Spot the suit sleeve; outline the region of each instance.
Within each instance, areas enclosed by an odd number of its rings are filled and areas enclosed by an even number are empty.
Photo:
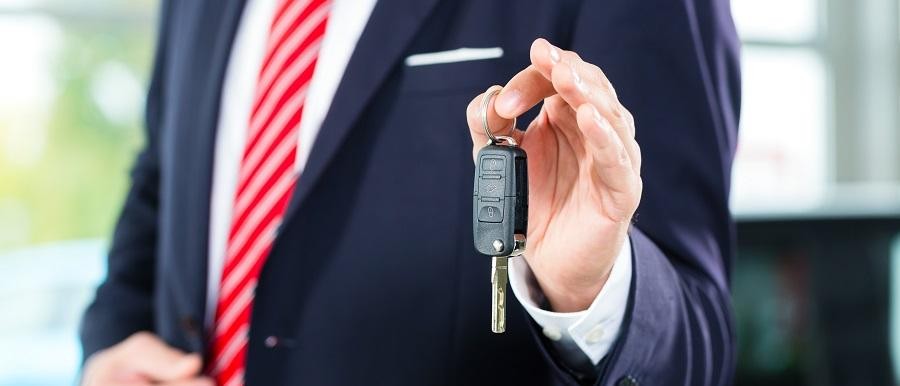
[[[607,74],[624,106],[634,114],[637,141],[643,153],[642,177],[644,184],[643,196],[630,233],[633,255],[633,279],[624,321],[615,345],[599,365],[596,384],[624,384],[665,385],[730,385],[735,365],[733,321],[729,290],[734,228],[728,207],[731,167],[735,149],[740,100],[739,45],[727,0],[584,0],[572,29],[567,46],[588,61],[596,64]]]
[[[116,225],[108,257],[106,277],[96,291],[95,298],[86,310],[81,322],[80,335],[84,361],[96,352],[118,343],[137,331],[153,331],[153,306],[159,197],[159,160],[157,139],[161,118],[163,114],[161,101],[166,45],[165,40],[170,5],[165,0],[160,11],[160,30],[155,61],[146,106],[146,142],[131,171],[131,187]]]

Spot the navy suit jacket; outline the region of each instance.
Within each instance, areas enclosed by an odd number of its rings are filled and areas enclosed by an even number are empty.
[[[248,385],[565,385],[594,382],[598,384],[693,385],[730,383],[736,357],[728,281],[734,231],[727,203],[739,105],[738,41],[726,0],[379,0],[352,56],[295,191],[279,235],[261,274],[252,316],[246,377]],[[473,162],[465,112],[468,101],[490,85],[501,84],[529,63],[529,44],[542,36],[600,66],[612,81],[623,104],[633,112],[643,156],[643,197],[630,232],[633,251],[633,280],[624,324],[617,342],[597,370],[596,381],[567,369],[515,299],[510,299],[506,334],[490,333],[489,259],[474,252],[471,227]],[[209,336],[203,325],[206,290],[209,205],[214,142],[223,76],[245,0],[163,1],[158,48],[147,105],[147,140],[132,172],[132,185],[114,235],[106,277],[84,317],[81,335],[85,357],[142,330],[152,331],[174,347],[204,354]],[[502,47],[505,55],[498,59],[408,67],[402,61],[408,55],[460,47]]]

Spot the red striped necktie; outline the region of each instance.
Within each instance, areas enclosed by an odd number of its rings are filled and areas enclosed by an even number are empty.
[[[220,386],[243,386],[250,318],[257,279],[274,240],[295,184],[295,164],[300,124],[305,98],[317,59],[331,4],[330,0],[279,0],[269,34],[266,51],[262,64],[250,117],[248,136],[240,167],[231,228],[228,237],[211,340],[211,358],[209,372]]]

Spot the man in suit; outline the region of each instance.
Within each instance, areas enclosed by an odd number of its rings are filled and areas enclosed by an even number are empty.
[[[733,230],[727,203],[739,103],[738,45],[727,0],[514,0],[502,1],[448,0],[164,0],[158,48],[147,105],[147,142],[133,169],[131,186],[110,250],[108,275],[84,317],[81,334],[85,357],[83,385],[573,385],[578,384],[717,385],[730,383],[735,361],[729,283]],[[530,204],[527,252],[511,261],[507,333],[490,333],[489,258],[474,252],[471,219],[473,162],[469,155],[487,142],[477,113],[487,85],[507,83],[487,108],[489,124],[499,134],[511,133],[529,154]],[[526,129],[509,131],[515,116]]]

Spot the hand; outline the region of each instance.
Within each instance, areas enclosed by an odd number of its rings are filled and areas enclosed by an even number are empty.
[[[84,366],[82,386],[104,386],[111,385],[134,386],[152,385],[173,386],[216,386],[211,378],[200,376],[202,368],[202,360],[198,354],[187,354],[170,347],[153,334],[145,332],[138,332],[116,345],[92,355]]]
[[[632,216],[640,200],[642,190],[640,149],[634,139],[635,128],[631,114],[619,102],[611,84],[599,68],[583,61],[575,52],[562,50],[539,38],[532,45],[530,53],[531,64],[512,78],[488,108],[489,125],[496,135],[508,135],[512,119],[543,100],[542,110],[526,131],[512,130],[511,134],[528,154],[529,184],[529,214],[525,257],[554,311],[571,312],[587,309],[604,286],[616,257],[622,248]],[[478,114],[484,93],[473,99],[466,111],[474,148],[473,158],[487,140]]]

